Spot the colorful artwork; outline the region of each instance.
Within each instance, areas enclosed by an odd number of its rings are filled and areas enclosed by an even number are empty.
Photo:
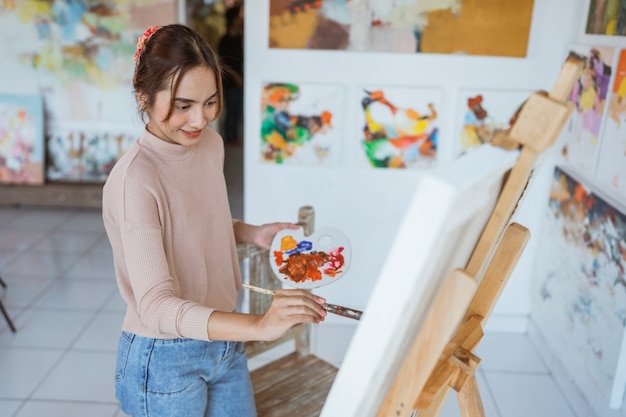
[[[282,229],[274,238],[270,251],[270,264],[276,276],[288,285],[299,288],[314,288],[334,283],[345,274],[349,268],[351,260],[351,248],[347,238],[339,229],[328,227],[318,229],[314,234],[305,237],[302,230]]]
[[[590,0],[586,26],[586,34],[593,34],[617,36],[626,36],[626,2],[623,0]]]
[[[370,166],[377,168],[427,168],[433,166],[437,157],[439,129],[438,124],[438,110],[441,106],[442,94],[440,90],[430,89],[395,88],[364,88],[361,100],[363,119],[361,143],[364,157],[362,160]]]
[[[556,168],[554,176],[538,251],[536,280],[533,285],[533,318],[549,344],[558,355],[583,393],[588,392],[598,393],[610,403],[611,409],[621,406],[626,380],[626,371],[624,359],[626,331],[626,215],[561,169]]]
[[[341,144],[340,130],[343,88],[335,86],[308,84],[272,83],[264,86],[262,93],[262,122],[260,131],[262,161],[278,164],[309,165],[323,165],[330,166],[337,165],[339,161]]]
[[[586,66],[579,80],[574,86],[569,98],[569,102],[573,103],[575,107],[562,132],[558,142],[562,144],[561,153],[564,161],[576,168],[593,175],[595,163],[598,154],[600,133],[612,71],[615,49],[611,47],[589,46],[580,46],[572,48],[571,52],[586,58]]]
[[[114,165],[129,148],[138,136],[138,132],[134,132],[130,129],[114,131],[108,126],[104,126],[100,129],[81,126],[66,126],[51,129],[47,139],[47,180],[53,182],[104,182]]]
[[[130,84],[133,70],[133,58],[138,36],[150,25],[158,25],[175,22],[175,0],[145,0],[134,2],[123,0],[100,2],[58,0],[54,1],[0,1],[0,26],[6,36],[0,46],[0,52],[4,59],[19,62],[25,71],[35,71],[39,89],[43,92],[48,122],[55,123],[68,120],[127,120],[135,114]]]
[[[615,73],[613,85],[608,101],[608,107],[603,128],[601,146],[596,171],[597,179],[608,185],[620,195],[622,199],[626,198],[626,50],[622,49],[619,54],[615,68]]]
[[[496,135],[511,128],[515,122],[518,113],[526,99],[534,92],[530,91],[508,91],[477,90],[473,91],[462,91],[459,98],[458,113],[463,115],[462,124],[460,130],[460,143],[463,151],[486,143],[490,143]]]
[[[44,180],[43,157],[44,153],[43,146],[43,105],[41,96],[30,96],[8,95],[2,94],[0,98],[0,183],[42,184]]]
[[[504,3],[498,0],[484,0],[480,2],[466,2],[459,0],[270,0],[269,46],[275,48],[316,49],[416,53],[457,53],[476,55],[522,57],[526,56],[534,0],[523,0]]]

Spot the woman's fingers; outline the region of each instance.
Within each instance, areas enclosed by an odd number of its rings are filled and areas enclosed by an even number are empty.
[[[275,290],[274,300],[278,302],[282,302],[287,303],[284,305],[301,306],[305,306],[309,309],[317,313],[322,317],[325,317],[326,313],[322,306],[326,301],[326,300],[305,290],[287,290],[283,289],[281,290]]]

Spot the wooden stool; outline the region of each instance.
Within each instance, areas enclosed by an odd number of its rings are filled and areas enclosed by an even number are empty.
[[[261,367],[251,372],[251,378],[254,391],[258,417],[318,417],[338,371],[336,367],[310,353],[310,324],[301,324],[294,327],[278,340],[271,342],[249,342],[245,344],[247,353],[250,358],[285,343],[293,343],[295,348],[293,352]],[[282,288],[282,282],[275,277],[269,262],[269,251],[251,245],[239,245],[238,250],[244,282],[266,289]],[[262,314],[266,311],[271,301],[270,297],[264,294],[250,293],[248,306],[251,313]],[[298,222],[302,227],[306,236],[312,234],[314,226],[314,211],[312,207],[306,206],[299,209]]]
[[[257,408],[258,417],[318,417],[322,409],[338,370],[339,369],[311,354],[302,356],[294,352],[255,370],[251,374]]]

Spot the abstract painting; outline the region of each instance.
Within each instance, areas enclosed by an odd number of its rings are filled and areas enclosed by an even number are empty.
[[[626,1],[622,0],[589,0],[589,5],[585,33],[590,34],[617,36],[626,36]]]
[[[532,292],[533,296],[532,318],[550,346],[558,355],[563,365],[582,392],[599,394],[612,408],[620,408],[626,383],[625,332],[626,326],[626,214],[561,168],[557,167],[554,172],[550,194],[545,211],[537,257],[535,279]]]
[[[98,2],[58,0],[54,1],[0,1],[0,24],[6,37],[0,45],[0,55],[16,69],[15,62],[25,71],[35,71],[38,89],[44,94],[47,123],[58,123],[68,120],[101,120],[126,121],[136,113],[131,91],[131,80],[134,67],[133,58],[138,38],[149,25],[160,25],[176,22],[175,0],[143,0],[138,2],[120,1]]]
[[[297,83],[268,83],[263,88],[261,98],[261,126],[260,130],[261,158],[263,162],[288,165],[306,165],[337,166],[340,161],[341,151],[341,131],[343,100],[343,86]]]
[[[459,94],[459,99],[457,107],[457,113],[461,119],[459,132],[461,152],[485,143],[490,143],[497,134],[512,127],[515,121],[518,112],[525,101],[533,92],[529,91],[470,90],[469,90],[461,90]]]
[[[27,96],[0,94],[0,183],[42,184],[44,180],[44,146],[43,131],[44,127],[43,116],[43,105],[41,96]]]
[[[521,0],[513,2],[503,2],[499,0],[484,0],[480,2],[466,2],[457,0],[270,0],[269,21],[269,47],[276,48],[347,50],[355,51],[416,53],[454,53],[459,54],[519,57],[526,56],[534,0]]]
[[[360,101],[361,109],[361,132],[360,136],[361,150],[361,165],[377,168],[430,168],[436,163],[438,151],[439,125],[438,113],[443,99],[441,89],[429,89],[368,86],[361,89]]]
[[[134,132],[130,129],[114,131],[110,126],[104,126],[100,129],[88,126],[66,125],[67,126],[51,128],[47,136],[47,180],[51,182],[80,182],[103,183],[117,161],[128,149],[138,136],[138,132]]]
[[[604,123],[600,148],[596,171],[596,179],[607,185],[619,195],[623,202],[626,198],[626,49],[621,49],[615,67],[615,73],[612,88],[609,94],[607,114]]]
[[[614,47],[590,46],[575,46],[570,49],[570,53],[576,54],[586,59],[586,65],[582,74],[572,90],[568,100],[574,105],[574,109],[565,125],[557,142],[560,146],[561,156],[564,162],[573,167],[592,176],[594,172],[596,160],[598,153],[603,116],[610,84],[615,51]]]

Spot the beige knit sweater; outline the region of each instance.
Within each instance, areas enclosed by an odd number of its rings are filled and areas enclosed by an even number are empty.
[[[112,246],[117,283],[121,294],[128,306],[122,329],[142,336],[156,338],[188,338],[208,340],[207,328],[210,315],[215,310],[232,312],[236,305],[237,291],[241,286],[233,226],[223,172],[224,150],[222,139],[215,131],[206,128],[198,144],[190,148],[166,142],[146,131],[117,163],[105,183],[103,193],[103,219],[107,235]]]

